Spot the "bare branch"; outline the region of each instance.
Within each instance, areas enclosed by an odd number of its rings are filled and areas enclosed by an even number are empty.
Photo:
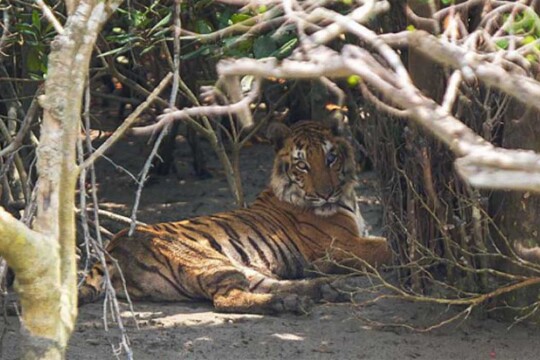
[[[454,44],[443,42],[435,37],[423,31],[415,31],[410,33],[409,38],[409,44],[419,50],[425,55],[443,65],[449,66],[455,69],[460,69],[467,80],[471,80],[475,76],[488,85],[498,89],[513,97],[517,100],[527,105],[540,109],[540,102],[537,101],[540,96],[540,84],[536,81],[528,77],[508,72],[501,67],[483,60],[477,54],[465,50]]]
[[[64,30],[64,29],[49,7],[45,4],[43,0],[36,0],[36,4],[40,7],[43,13],[48,20],[53,26],[58,34],[63,34]]]
[[[139,117],[143,111],[147,109],[150,105],[159,95],[169,83],[172,78],[172,73],[169,73],[164,77],[160,83],[152,92],[144,102],[140,104],[108,138],[105,142],[88,157],[80,166],[80,168],[86,168],[95,162],[100,157],[123,136],[129,128]]]
[[[130,134],[139,135],[148,135],[163,128],[167,125],[176,120],[182,120],[193,117],[204,116],[211,116],[232,115],[248,109],[251,102],[253,102],[258,94],[258,86],[255,86],[246,97],[236,103],[223,106],[219,105],[205,106],[200,106],[179,110],[172,111],[160,116],[157,123],[149,126],[134,128],[130,131]]]
[[[24,119],[16,136],[12,139],[10,141],[9,145],[0,151],[0,157],[5,156],[19,149],[32,124],[32,120],[35,118],[36,114],[39,109],[37,98],[41,93],[41,89],[36,92],[36,96],[33,100],[28,109]]]

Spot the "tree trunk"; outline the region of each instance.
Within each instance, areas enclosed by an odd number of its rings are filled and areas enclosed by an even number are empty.
[[[505,241],[499,236],[497,240],[500,247],[508,253],[513,250],[521,257],[530,262],[540,264],[540,195],[517,191],[497,191],[490,198],[490,211],[501,233],[507,238],[508,242],[513,249],[507,249]],[[504,124],[503,141],[502,145],[507,148],[516,148],[533,150],[540,153],[540,112],[529,109],[524,110],[522,105],[515,102],[509,108],[507,119]],[[533,286],[512,293],[500,299],[498,304],[504,309],[497,314],[511,320],[518,316],[525,316],[526,312],[522,313],[522,307],[538,302],[539,286]],[[503,264],[503,270],[512,273],[523,273],[524,271],[511,264]],[[534,320],[540,320],[540,314],[537,313],[533,315]],[[499,232],[493,231],[494,236]]]
[[[100,29],[121,1],[102,1],[85,0],[69,3],[70,15],[67,19],[63,33],[58,35],[52,43],[44,94],[40,98],[44,113],[40,142],[38,149],[37,213],[33,226],[34,232],[0,209],[0,253],[14,270],[16,277],[16,290],[20,296],[22,311],[22,359],[60,359],[64,357],[65,350],[76,320],[77,312],[76,264],[75,251],[75,185],[79,171],[76,161],[76,142],[80,132],[80,121],[82,97],[93,47]]]

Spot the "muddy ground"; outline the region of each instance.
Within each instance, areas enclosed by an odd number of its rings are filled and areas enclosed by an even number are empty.
[[[513,326],[481,316],[474,316],[426,333],[395,327],[378,328],[364,318],[383,323],[403,323],[419,328],[435,324],[456,314],[454,309],[387,300],[368,306],[361,306],[350,304],[323,304],[315,307],[310,314],[303,316],[288,315],[264,316],[216,313],[209,304],[147,303],[135,303],[134,307],[138,330],[125,302],[121,304],[135,359],[387,359],[457,359],[461,360],[502,359],[540,359],[540,345],[537,328],[520,324]],[[209,156],[213,179],[199,180],[194,176],[189,163],[189,148],[180,136],[175,158],[176,171],[168,176],[154,177],[144,190],[138,219],[147,222],[167,221],[234,208],[234,203],[219,165],[214,156]],[[113,161],[99,160],[97,169],[100,205],[104,209],[128,216],[135,196],[135,184],[126,170],[136,175],[141,169],[149,149],[144,141],[124,140],[107,155]],[[114,359],[118,343],[118,331],[111,322],[108,331],[103,330],[103,303],[95,303],[80,308],[79,319],[66,356],[73,360],[96,359]],[[247,197],[250,201],[266,185],[273,155],[270,145],[258,144],[246,149],[242,155],[242,174]],[[374,233],[382,232],[381,215],[382,210],[377,200],[373,174],[366,173],[361,176],[359,191],[363,212]],[[17,355],[18,318],[11,315],[0,319],[0,334],[3,338],[0,359],[15,359]],[[104,226],[114,232],[124,226],[104,220]],[[361,293],[355,298],[359,302],[372,295]],[[359,280],[368,286],[369,280]],[[119,358],[127,358],[125,354],[118,354]]]

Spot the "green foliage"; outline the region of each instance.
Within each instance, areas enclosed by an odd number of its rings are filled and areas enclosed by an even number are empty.
[[[47,56],[49,49],[50,43],[56,33],[51,25],[41,18],[40,11],[33,9],[29,12],[20,12],[16,13],[17,21],[14,26],[15,36],[11,37],[11,41],[16,42],[20,47],[25,49],[25,57],[24,65],[32,78],[37,79],[41,79],[47,72]]]
[[[209,56],[215,58],[226,56],[231,57],[249,57],[256,58],[275,57],[281,59],[289,55],[299,43],[296,34],[290,31],[281,31],[275,30],[261,34],[240,34],[232,32],[217,40],[209,41],[202,36],[200,42],[203,44],[188,46],[181,57],[185,60]],[[186,27],[197,33],[203,35],[237,26],[254,26],[259,20],[254,17],[267,13],[271,9],[266,5],[262,5],[253,10],[245,11],[227,6],[214,4],[211,8],[216,11],[210,11],[206,8],[198,8],[202,13],[195,16],[196,20],[190,22]]]
[[[509,34],[517,34],[515,35],[523,34],[533,36],[536,38],[540,38],[540,18],[534,10],[527,8],[527,9],[515,15],[513,21],[508,22],[509,15],[505,15],[504,19],[506,24],[505,29]]]
[[[521,36],[521,45],[529,45],[531,44],[529,53],[526,54],[526,59],[531,62],[538,62],[538,53],[540,52],[540,18],[534,10],[528,8],[523,11],[516,14],[512,20],[510,20],[510,14],[505,14],[503,18],[505,26],[504,29],[508,34]],[[509,40],[505,38],[496,41],[496,45],[501,49],[507,50],[509,46]],[[538,44],[532,44],[536,42],[539,42]]]
[[[500,39],[495,42],[497,46],[501,49],[505,49],[504,50],[508,49],[509,44],[509,40],[507,39]]]
[[[245,34],[245,28],[258,24],[259,18],[273,9],[267,5],[262,5],[248,11],[207,0],[195,2],[183,2],[182,7],[182,28],[188,33],[195,34],[195,40],[192,34],[189,40],[182,40],[181,59],[185,61],[195,59],[214,59],[222,57],[248,57],[259,58],[270,57],[283,58],[289,55],[299,43],[295,32],[275,29],[263,33]],[[111,56],[117,59],[121,56],[131,59],[130,63],[135,63],[136,57],[154,50],[164,42],[171,42],[172,4],[166,0],[152,2],[140,2],[132,5],[126,4],[121,8],[110,22],[105,34],[109,49],[100,56]],[[205,36],[216,32],[226,30],[222,36],[211,37]],[[241,27],[242,31],[227,31],[231,27]],[[197,34],[201,35],[198,39]]]
[[[159,0],[151,3],[148,7],[136,8],[123,8],[119,9],[114,19],[111,20],[112,27],[105,37],[112,49],[102,54],[101,56],[118,56],[137,49],[140,56],[151,51],[165,41],[170,40],[170,26],[172,19],[172,13],[170,8],[161,4]]]

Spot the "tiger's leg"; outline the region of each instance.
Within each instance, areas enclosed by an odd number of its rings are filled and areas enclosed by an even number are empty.
[[[306,297],[316,302],[324,301],[333,302],[344,302],[351,301],[350,293],[343,291],[341,277],[334,277],[326,276],[314,278],[291,280],[281,280],[268,277],[251,269],[243,269],[244,272],[250,281],[250,291],[257,293],[289,295],[296,295],[302,297]]]
[[[291,293],[256,293],[250,290],[250,282],[243,272],[233,265],[225,265],[215,268],[200,275],[197,280],[201,287],[202,291],[206,293],[212,300],[217,311],[228,312],[255,313],[262,314],[287,312],[300,313],[305,313],[309,311],[313,303],[309,297]]]
[[[261,314],[289,312],[300,314],[308,313],[314,303],[307,297],[294,294],[269,294],[253,293],[248,290],[232,288],[226,291],[221,291],[213,297],[213,303],[217,311],[225,312],[233,312]]]

